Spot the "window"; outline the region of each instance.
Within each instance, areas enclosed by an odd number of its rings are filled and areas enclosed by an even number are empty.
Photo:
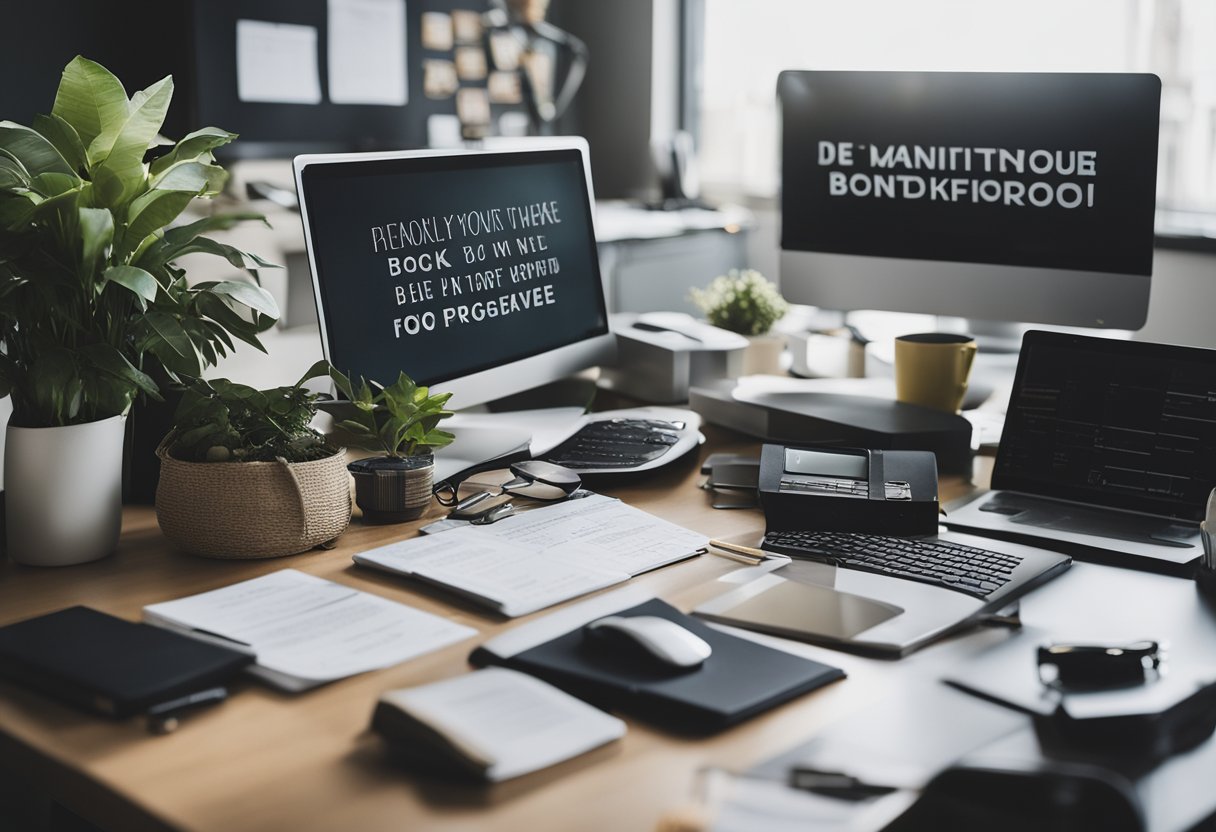
[[[784,69],[832,69],[965,71],[1146,71],[1160,75],[1163,84],[1157,206],[1171,227],[1216,225],[1216,4],[1210,0],[916,0],[703,0],[703,58],[691,75],[698,100],[701,173],[706,189],[736,196],[774,197],[779,183],[779,139],[775,91],[777,74]]]

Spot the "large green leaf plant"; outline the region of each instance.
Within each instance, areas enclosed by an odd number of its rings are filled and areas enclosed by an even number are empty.
[[[265,220],[257,214],[212,214],[185,224],[172,225],[194,200],[219,194],[228,174],[214,161],[213,150],[233,140],[236,135],[213,127],[200,128],[173,144],[159,135],[173,92],[171,76],[129,97],[118,79],[99,64],[78,56],[66,67],[50,114],[37,116],[30,126],[0,121],[0,396],[11,393],[15,424],[32,428],[76,424],[124,414],[140,393],[159,399],[158,386],[149,373],[157,364],[175,382],[181,376],[195,377],[234,348],[234,338],[263,350],[257,336],[274,324],[279,312],[271,296],[257,284],[257,269],[272,264],[203,235],[248,220]],[[176,259],[195,252],[219,256],[254,279],[189,284]]]

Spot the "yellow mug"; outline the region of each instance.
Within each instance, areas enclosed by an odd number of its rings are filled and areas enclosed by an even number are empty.
[[[973,336],[948,333],[924,333],[901,336],[895,339],[895,365],[896,397],[898,401],[927,407],[952,413],[960,412],[977,346]]]

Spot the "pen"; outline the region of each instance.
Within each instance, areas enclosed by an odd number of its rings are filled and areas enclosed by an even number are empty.
[[[751,565],[756,565],[768,558],[768,553],[755,548],[714,539],[710,539],[709,545],[718,550],[714,554]]]
[[[181,719],[187,711],[208,705],[220,703],[227,698],[227,689],[223,687],[214,687],[192,693],[185,696],[149,707],[146,715],[148,719],[148,729],[150,733],[161,735],[173,732],[180,726]]]

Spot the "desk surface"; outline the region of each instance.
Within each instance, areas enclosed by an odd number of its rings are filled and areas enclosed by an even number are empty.
[[[624,741],[551,770],[488,790],[426,783],[386,764],[378,739],[366,732],[374,701],[382,691],[466,673],[471,641],[385,670],[343,680],[301,695],[286,695],[252,682],[242,683],[225,705],[191,716],[175,734],[152,738],[138,719],[117,724],[81,714],[9,685],[0,685],[0,770],[9,767],[75,811],[108,828],[128,830],[175,828],[194,830],[329,829],[651,829],[664,811],[687,801],[700,766],[746,767],[785,750],[821,728],[909,686],[940,677],[951,664],[1004,636],[989,629],[950,639],[897,662],[865,659],[804,644],[790,649],[844,668],[850,677],[709,739],[678,738],[632,720]],[[476,608],[403,579],[352,565],[351,554],[412,534],[412,526],[366,526],[356,520],[334,550],[312,552],[280,560],[241,562],[203,560],[176,552],[162,539],[151,508],[127,508],[118,553],[100,562],[62,569],[37,569],[0,562],[0,625],[80,602],[134,620],[144,605],[215,588],[289,566],[454,618],[490,637],[520,622],[489,618]],[[1139,636],[1212,638],[1216,628],[1186,581],[1083,565],[1032,595],[1024,606],[1033,623],[1077,635],[1129,627]],[[714,511],[700,489],[695,454],[651,476],[600,489],[684,526],[720,538],[763,529],[760,510]],[[706,554],[634,579],[684,610],[726,589],[714,581],[740,564]],[[700,452],[755,450],[755,442],[710,428],[711,442]],[[965,482],[943,482],[943,498],[958,497],[971,489]]]

